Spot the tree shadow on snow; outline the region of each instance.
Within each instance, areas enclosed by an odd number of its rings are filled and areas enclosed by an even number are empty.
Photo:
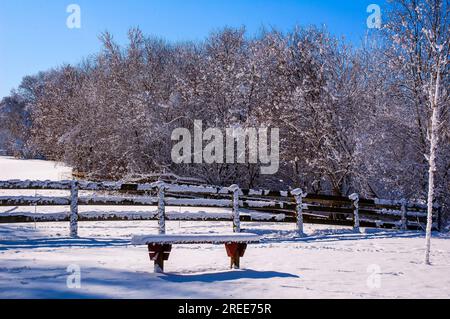
[[[81,287],[72,289],[67,286],[68,276],[72,274],[67,271],[66,265],[60,261],[56,263],[49,261],[36,266],[33,259],[21,260],[7,260],[0,267],[0,298],[15,299],[88,299],[123,298],[155,299],[170,298],[220,298],[220,291],[199,291],[197,285],[181,285],[171,286],[172,283],[211,282],[228,279],[226,280],[238,279],[237,274],[217,273],[214,281],[209,277],[214,275],[200,275],[187,277],[171,275],[161,275],[148,272],[131,271],[124,269],[117,269],[97,267],[92,267],[80,265],[81,275]],[[239,277],[244,278],[272,278],[276,276],[291,276],[287,274],[273,273],[254,273],[243,271]]]
[[[309,234],[305,237],[299,237],[296,232],[296,230],[284,230],[282,231],[274,229],[246,229],[243,231],[257,234],[263,237],[261,243],[284,242],[303,242],[307,243],[320,242],[349,241],[360,240],[399,238],[421,238],[425,236],[424,232],[418,231],[407,231],[383,229],[364,228],[361,232],[356,232],[352,229],[324,229],[316,230],[311,234]],[[439,236],[439,233],[433,233],[434,236]]]
[[[261,279],[284,278],[300,278],[299,276],[287,273],[278,272],[272,271],[265,271],[243,270],[238,270],[236,271],[230,271],[215,273],[198,274],[192,275],[169,274],[165,274],[160,277],[160,279],[171,282],[178,283],[199,282],[210,283],[224,281],[229,281],[243,279]]]
[[[298,241],[311,242],[319,241],[322,242],[348,241],[361,240],[382,239],[407,238],[409,239],[414,238],[421,238],[425,236],[424,232],[418,231],[409,231],[378,229],[366,228],[360,232],[356,232],[352,230],[343,230],[339,232],[334,231],[330,230],[319,230],[315,232],[310,236],[303,238],[298,239]]]
[[[73,247],[73,248],[82,247],[80,248],[93,247],[106,247],[125,246],[130,245],[130,240],[120,239],[102,239],[82,238],[78,238],[74,239],[70,238],[59,237],[57,238],[44,238],[24,240],[2,240],[1,245],[5,247],[0,247],[0,251],[9,250],[25,249],[48,248]]]

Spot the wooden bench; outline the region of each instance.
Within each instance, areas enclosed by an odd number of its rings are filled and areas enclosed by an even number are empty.
[[[168,260],[173,244],[225,244],[226,251],[231,260],[231,269],[239,269],[240,265],[240,258],[244,256],[245,251],[248,243],[257,243],[261,240],[258,235],[246,233],[234,233],[232,234],[203,234],[181,235],[160,235],[134,236],[132,240],[132,245],[147,245],[151,262],[154,261],[154,270],[156,273],[160,273],[164,272],[164,261]]]

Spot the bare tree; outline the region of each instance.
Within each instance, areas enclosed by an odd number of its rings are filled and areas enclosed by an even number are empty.
[[[423,144],[428,144],[428,152],[424,154],[428,163],[428,189],[427,193],[428,215],[426,234],[426,242],[425,263],[430,264],[430,252],[432,221],[435,193],[435,179],[438,168],[436,157],[438,153],[439,137],[441,130],[441,119],[443,112],[448,112],[448,93],[444,83],[448,83],[448,78],[450,38],[449,31],[450,25],[449,14],[450,7],[447,0],[415,0],[411,1],[393,0],[390,22],[387,26],[391,36],[397,56],[393,59],[399,68],[404,70],[403,86],[408,89],[414,100],[423,138]]]

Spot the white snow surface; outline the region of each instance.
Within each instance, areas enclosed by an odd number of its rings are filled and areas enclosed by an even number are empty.
[[[131,245],[132,236],[158,235],[158,221],[122,221],[112,222],[79,222],[78,239],[69,239],[69,222],[30,223],[26,224],[0,224],[0,298],[231,298],[450,298],[450,235],[433,233],[431,256],[432,266],[423,264],[425,237],[423,232],[370,229],[362,228],[359,234],[348,228],[324,225],[305,225],[306,238],[298,238],[295,224],[254,222],[241,224],[243,233],[252,233],[262,237],[259,243],[249,245],[241,263],[242,270],[231,270],[224,245],[204,245],[200,244],[174,245],[169,259],[165,264],[166,274],[154,274],[146,246]],[[8,158],[0,158],[0,180],[13,179],[66,179],[70,169],[61,170],[61,166],[40,161],[18,161]],[[218,236],[232,232],[232,222],[168,221],[166,227],[167,235],[209,234]],[[80,267],[81,287],[68,286],[72,273],[68,271]],[[34,195],[35,191],[25,194],[15,191],[0,191],[0,196],[12,196]],[[51,208],[40,208],[41,213],[51,212]],[[51,196],[60,196],[57,191],[49,191]],[[12,209],[2,206],[0,213]]]
[[[71,175],[72,169],[62,164],[54,162],[38,160],[20,160],[9,157],[0,157],[0,180],[24,180],[28,179],[43,180],[53,180],[55,181],[71,179]]]
[[[69,223],[48,223],[0,225],[0,298],[385,298],[450,298],[450,238],[443,236],[433,238],[432,267],[423,264],[424,241],[423,233],[363,229],[362,233],[355,233],[349,229],[327,226],[305,225],[306,239],[296,238],[295,226],[291,224],[261,223],[241,223],[244,231],[258,234],[263,238],[261,243],[249,245],[241,263],[242,270],[230,270],[228,257],[223,245],[174,245],[169,259],[165,264],[166,274],[153,274],[153,264],[149,259],[147,247],[131,245],[130,238],[136,234],[158,234],[158,221],[123,221],[119,222],[80,222],[79,239],[69,239]],[[231,230],[231,222],[167,222],[167,234],[226,233]],[[69,289],[66,284],[70,274],[67,270],[70,265],[78,265],[81,271],[81,289]]]

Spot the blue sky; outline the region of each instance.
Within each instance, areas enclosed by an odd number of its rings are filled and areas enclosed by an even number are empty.
[[[368,5],[374,3],[383,7],[385,0],[204,0],[35,0],[0,0],[0,98],[9,94],[10,90],[19,84],[23,76],[33,74],[66,63],[77,63],[84,57],[97,52],[100,47],[97,35],[106,30],[110,31],[119,43],[126,43],[126,31],[131,27],[138,26],[148,35],[155,35],[171,41],[184,40],[201,40],[211,32],[225,26],[246,26],[249,34],[254,34],[263,26],[276,27],[284,31],[292,29],[296,25],[325,24],[331,32],[358,44],[367,31],[366,21],[369,14],[365,11]],[[68,14],[65,9],[71,4],[78,4],[81,9],[81,29],[69,29],[66,25]]]

